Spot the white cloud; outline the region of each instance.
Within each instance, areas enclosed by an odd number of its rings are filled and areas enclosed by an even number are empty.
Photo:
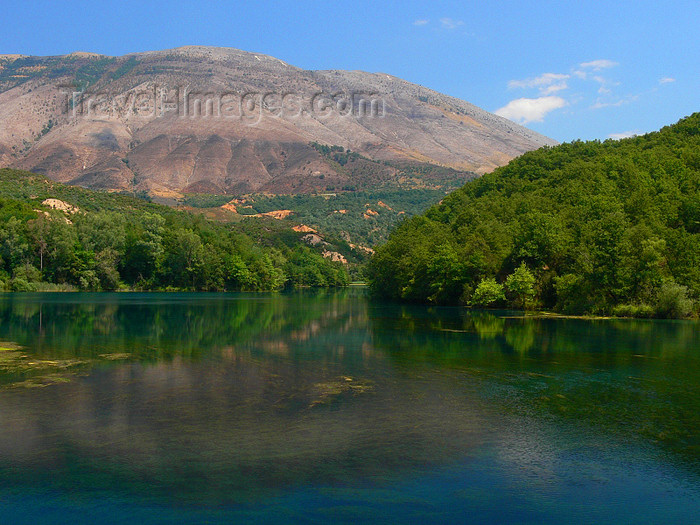
[[[608,135],[608,138],[616,140],[633,137],[640,135],[642,133],[638,130],[629,130],[631,131],[627,131],[619,133],[613,133]]]
[[[541,88],[540,91],[542,95],[550,95],[566,89],[568,88],[568,84],[566,82],[562,82],[557,84],[553,84],[549,86]]]
[[[598,75],[593,76],[589,78],[600,84],[598,91],[597,89],[598,94],[605,95],[613,93],[611,87],[619,86],[621,84],[618,82],[614,82],[607,79]]]
[[[545,73],[537,77],[524,80],[511,80],[508,84],[509,89],[520,88],[538,88],[541,90],[550,90],[552,86],[556,86],[551,92],[567,88],[566,81],[571,75],[554,73]]]
[[[623,98],[617,100],[609,101],[602,100],[599,98],[591,107],[591,109],[599,109],[609,107],[618,107],[635,101],[639,99],[639,95],[630,95]]]
[[[672,83],[676,81],[675,78],[669,77],[664,77],[659,80],[660,85],[661,84]]]
[[[566,106],[592,109],[613,108],[633,103],[639,100],[642,94],[634,94],[620,95],[619,90],[620,82],[610,78],[607,69],[619,66],[617,62],[606,59],[599,59],[574,65],[567,73],[550,72],[521,80],[512,80],[508,82],[508,89],[527,89],[534,94],[534,98],[520,98],[512,100],[494,113],[524,124],[530,122],[541,122],[550,112]],[[664,84],[676,80],[670,77],[662,77],[658,82]]]
[[[464,25],[464,22],[460,20],[456,20],[451,18],[446,17],[439,20],[444,29],[452,30],[456,29]]]
[[[598,100],[592,105],[591,104],[591,109],[600,109],[608,107],[618,107],[624,104],[624,100],[619,100],[612,102],[606,102]]]
[[[517,122],[524,124],[531,122],[541,122],[546,114],[556,109],[564,107],[568,104],[563,98],[556,96],[546,96],[533,99],[529,98],[521,98],[513,100],[503,107],[495,111],[495,114]]]
[[[429,22],[429,20],[425,19],[418,19],[413,22],[413,25],[418,26],[423,26],[428,24]]]
[[[591,68],[595,71],[599,71],[603,69],[611,68],[619,65],[618,63],[610,60],[604,59],[599,59],[593,61],[581,63],[580,66],[582,68]]]

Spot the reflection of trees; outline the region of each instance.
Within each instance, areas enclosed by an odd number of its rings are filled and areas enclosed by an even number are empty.
[[[130,353],[135,362],[94,370],[87,379],[29,392],[0,391],[0,479],[32,483],[52,467],[71,489],[83,483],[100,489],[113,484],[166,497],[221,500],[234,494],[296,484],[343,482],[365,476],[381,478],[421,464],[452,460],[480,442],[486,417],[479,399],[468,393],[478,390],[500,409],[565,418],[575,424],[594,424],[606,431],[648,439],[697,463],[696,436],[700,434],[700,357],[700,335],[695,322],[595,321],[509,317],[499,313],[366,302],[349,291],[327,294],[150,294],[1,296],[0,301],[0,339],[21,343],[28,353],[47,359],[76,358],[91,360],[104,353]]]
[[[685,321],[615,320],[590,320],[551,318],[499,318],[494,314],[458,309],[422,309],[396,306],[395,315],[370,316],[374,344],[398,366],[408,369],[425,368],[426,363],[457,370],[473,383],[483,384],[490,393],[490,386],[498,385],[497,392],[505,393],[503,398],[496,396],[506,407],[552,413],[570,420],[603,427],[614,432],[631,433],[685,455],[695,465],[700,465],[697,449],[697,437],[700,433],[700,331],[696,322]]]
[[[492,339],[503,333],[505,328],[505,320],[502,318],[486,312],[475,312],[472,317],[472,322],[476,331],[482,339]]]
[[[516,323],[511,323],[505,334],[505,340],[517,353],[524,354],[534,347],[535,343],[535,321],[528,319],[524,319],[520,322]]]
[[[109,352],[129,353],[135,359],[152,359],[199,356],[216,349],[245,341],[281,337],[293,331],[299,336],[311,330],[338,326],[351,320],[356,324],[362,317],[357,301],[346,301],[347,292],[334,294],[208,294],[111,294],[33,295],[29,296],[7,295],[0,298],[0,339],[17,342],[36,355],[90,358]]]
[[[511,316],[505,312],[488,312],[455,308],[430,308],[408,305],[389,304],[370,308],[370,322],[374,338],[385,350],[400,349],[403,355],[430,356],[437,360],[481,357],[498,360],[504,356],[528,353],[537,358],[539,364],[545,366],[552,361],[565,362],[573,366],[612,366],[633,364],[639,354],[649,358],[695,359],[695,350],[700,344],[700,333],[697,322],[688,321],[638,320],[627,319],[597,320]]]
[[[144,497],[202,503],[229,501],[286,486],[347,483],[366,478],[381,481],[408,470],[460,459],[483,440],[484,418],[476,401],[454,387],[441,373],[425,375],[421,381],[398,373],[382,354],[373,351],[367,327],[367,303],[362,299],[340,295],[316,296],[298,294],[287,296],[247,296],[245,300],[155,295],[146,301],[140,296],[120,296],[106,304],[104,298],[92,304],[65,304],[66,315],[52,301],[43,302],[45,325],[41,353],[55,348],[66,353],[98,353],[111,338],[120,346],[132,345],[144,360],[93,371],[87,379],[45,389],[1,392],[0,407],[4,423],[0,431],[0,480],[11,479],[14,486],[32,485],[49,476],[67,490],[125,490]],[[18,335],[29,325],[4,311],[3,337]],[[89,331],[81,337],[70,325],[73,320]]]

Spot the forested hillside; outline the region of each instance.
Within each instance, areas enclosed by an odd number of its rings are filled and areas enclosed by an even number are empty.
[[[656,132],[630,139],[568,143],[527,153],[482,178],[470,182],[419,217],[406,220],[395,230],[386,244],[378,248],[368,270],[372,291],[381,296],[412,301],[493,306],[539,307],[572,314],[607,314],[667,317],[685,317],[697,312],[696,301],[700,292],[700,112]]]
[[[320,192],[283,194],[255,193],[228,194],[192,193],[176,198],[152,197],[158,202],[202,213],[207,217],[224,222],[234,222],[258,215],[283,212],[298,224],[303,224],[335,245],[344,245],[343,254],[351,264],[351,274],[360,278],[360,268],[366,261],[374,246],[387,240],[389,233],[401,219],[422,213],[449,193],[461,187],[466,181],[476,177],[477,173],[465,172],[430,164],[379,162],[337,146],[328,146],[311,142],[312,147],[338,172],[346,175],[353,185],[337,186],[329,184]],[[320,174],[320,180],[326,175]]]
[[[270,218],[244,224],[224,224],[210,221],[199,215],[178,211],[128,196],[91,191],[54,182],[35,174],[2,168],[0,172],[0,290],[25,291],[57,289],[104,290],[132,289],[151,290],[275,290],[292,286],[334,286],[348,284],[348,273],[343,265],[323,257],[321,250],[306,246],[290,225]]]

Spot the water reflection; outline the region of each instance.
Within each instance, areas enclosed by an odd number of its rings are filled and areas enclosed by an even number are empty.
[[[581,433],[593,432],[591,450],[622,450],[632,442],[671,454],[684,469],[698,469],[700,415],[700,336],[693,322],[611,321],[524,318],[509,312],[473,312],[456,308],[429,308],[369,302],[360,292],[347,291],[329,294],[252,295],[238,294],[65,294],[4,295],[0,301],[0,401],[0,485],[29,487],[42,486],[73,492],[120,491],[145,500],[214,503],[257,500],[263,494],[297,487],[392,483],[439,466],[483,461],[484,451],[496,445],[498,460],[516,475],[550,487],[571,479],[575,472],[562,473],[562,454],[576,459]],[[597,473],[588,455],[584,467]]]
[[[511,312],[473,312],[457,309],[425,309],[388,305],[372,309],[378,314],[370,316],[375,346],[402,367],[409,368],[430,363],[455,372],[481,385],[483,392],[518,413],[554,416],[614,434],[643,439],[681,456],[684,466],[700,471],[700,333],[697,321],[587,320],[514,316]]]
[[[55,298],[9,297],[2,311],[2,339],[17,341],[34,362],[47,356],[80,359],[91,369],[68,383],[39,389],[6,388],[0,397],[3,425],[0,436],[0,479],[16,484],[44,482],[48,470],[54,473],[50,482],[72,489],[111,490],[118,486],[141,497],[174,498],[183,501],[231,501],[280,487],[313,483],[333,484],[365,479],[379,480],[397,476],[407,468],[423,468],[460,458],[484,441],[486,415],[477,399],[467,392],[454,389],[453,380],[431,372],[421,378],[398,373],[382,353],[373,350],[365,299],[340,296],[214,296],[90,296],[66,303]],[[129,355],[126,363],[99,357]]]

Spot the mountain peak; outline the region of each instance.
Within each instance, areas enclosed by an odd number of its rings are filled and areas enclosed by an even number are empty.
[[[0,107],[4,119],[0,135],[0,165],[29,169],[61,181],[93,187],[167,192],[200,191],[227,193],[245,191],[295,192],[320,191],[330,187],[357,187],[350,170],[320,155],[312,143],[354,151],[369,162],[430,165],[483,174],[527,151],[556,142],[459,99],[411,83],[388,74],[337,70],[305,71],[271,56],[229,48],[187,45],[178,48],[112,57],[79,51],[63,57],[18,57],[0,63]],[[369,174],[362,184],[372,184]]]

